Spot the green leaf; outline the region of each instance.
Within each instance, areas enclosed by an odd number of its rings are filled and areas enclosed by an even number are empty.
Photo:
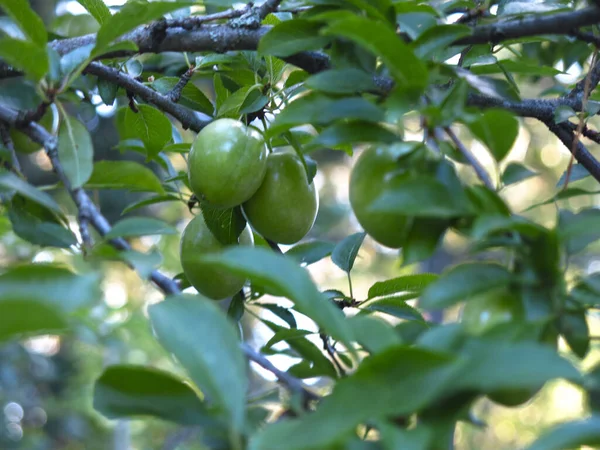
[[[245,310],[245,305],[244,307],[245,301],[244,296],[239,292],[233,296],[231,300],[227,311],[227,315],[231,320],[235,322],[239,322],[242,318],[244,314]]]
[[[585,209],[576,214],[566,210],[561,210],[559,216],[558,230],[561,238],[566,247],[569,254],[574,254],[583,250],[590,244],[600,239],[600,210],[594,209]]]
[[[560,314],[558,327],[569,347],[573,352],[576,355],[581,359],[585,358],[590,349],[590,332],[585,313],[583,312],[566,311]]]
[[[369,208],[372,213],[400,214],[404,216],[425,217],[456,217],[469,214],[468,206],[460,202],[451,193],[446,186],[436,179],[425,175],[418,178],[410,179],[395,183],[381,194]]]
[[[77,244],[77,239],[70,229],[65,228],[63,224],[58,221],[54,215],[46,210],[41,211],[32,209],[32,205],[15,205],[13,201],[13,205],[9,212],[9,217],[15,234],[21,238],[35,245],[56,247],[61,248],[68,248]]]
[[[93,405],[95,409],[109,419],[121,419],[145,417],[153,417],[170,421],[183,425],[214,425],[215,421],[214,415],[200,399],[192,387],[172,374],[149,367],[129,365],[114,365],[107,368],[97,380],[94,387]]]
[[[337,120],[344,119],[356,119],[368,122],[379,122],[384,120],[384,113],[382,109],[362,97],[351,97],[338,99],[330,98],[318,93],[314,93],[302,97],[289,104],[275,119],[268,131],[271,137],[294,126],[309,123],[315,125],[327,125]]]
[[[405,302],[415,298],[419,295],[413,292],[408,294],[396,295],[362,303],[360,307],[361,311],[359,314],[369,314],[373,312],[378,312],[387,314],[397,318],[408,320],[417,320],[424,321],[424,319],[417,309],[413,308]]]
[[[149,278],[152,271],[156,269],[163,262],[163,258],[160,252],[155,250],[147,253],[143,253],[134,250],[118,251],[120,259],[124,261],[129,265],[133,267],[138,274],[140,278],[145,279]]]
[[[0,6],[9,17],[14,20],[24,34],[34,44],[40,48],[45,48],[48,38],[45,25],[42,20],[30,7],[28,0],[0,0]]]
[[[382,297],[400,292],[415,292],[420,293],[429,285],[438,279],[438,275],[429,273],[425,273],[421,274],[407,275],[391,279],[381,282],[377,282],[370,287],[368,293],[368,298]]]
[[[335,386],[332,394],[323,399],[314,413],[268,425],[250,440],[249,450],[302,450],[331,448],[343,438],[351,435],[358,424],[372,421],[378,418],[395,417],[421,410],[443,394],[456,371],[452,364],[453,360],[448,356],[422,349],[403,346],[395,346],[365,359],[355,373],[339,381]]]
[[[211,116],[214,114],[214,106],[202,91],[190,81],[182,90],[180,102],[183,105],[195,110]],[[180,79],[176,77],[163,77],[156,80],[152,83],[152,87],[160,93],[164,95],[171,91],[176,86]]]
[[[292,328],[297,328],[297,323],[293,314],[288,308],[285,308],[275,304],[265,303],[253,303],[253,306],[257,306],[266,309],[284,321]]]
[[[479,262],[477,263],[463,263],[452,268],[437,280],[426,288],[423,292],[419,302],[419,306],[427,310],[441,309],[469,299],[471,297],[483,292],[499,287],[507,285],[512,279],[511,274],[502,266],[491,263]]]
[[[94,150],[91,137],[86,127],[80,122],[72,117],[65,115],[62,120],[58,136],[58,156],[65,173],[71,184],[71,188],[77,188],[83,186],[89,179],[92,173],[93,167],[93,158]]]
[[[596,447],[600,446],[600,417],[593,416],[585,419],[563,423],[556,426],[536,440],[527,450],[567,450],[581,447],[582,446]]]
[[[570,183],[584,179],[590,176],[590,174],[587,169],[580,164],[574,164],[571,168],[569,179]],[[558,182],[556,187],[559,188],[563,187],[566,181],[568,171],[568,168],[561,176]]]
[[[330,255],[336,245],[334,243],[325,241],[314,240],[312,241],[304,242],[296,245],[288,250],[284,255],[291,257],[300,264],[309,265],[319,261]]]
[[[258,247],[254,248],[234,247],[223,250],[221,253],[203,256],[203,260],[216,266],[247,277],[254,283],[260,284],[268,293],[288,298],[294,302],[298,311],[309,316],[329,335],[349,346],[352,336],[344,320],[344,316],[339,309],[326,300],[314,284],[306,270],[300,267],[293,261],[283,255],[274,254],[270,249]]]
[[[99,94],[104,104],[111,107],[114,103],[118,92],[119,87],[115,84],[108,81],[99,79],[97,85]]]
[[[55,34],[62,37],[69,38],[82,36],[88,34],[96,33],[98,31],[99,27],[98,23],[95,18],[88,14],[72,15],[74,14],[62,14],[55,19],[52,23],[50,30]]]
[[[362,232],[348,236],[336,245],[332,252],[331,257],[332,260],[339,268],[348,273],[352,270],[356,258],[359,250],[366,236],[366,233]]]
[[[173,354],[184,367],[192,379],[213,404],[225,410],[234,429],[239,432],[243,428],[245,417],[245,401],[248,382],[245,359],[239,347],[236,329],[214,302],[200,296],[182,295],[168,298],[164,301],[149,307],[150,319],[159,341],[169,352]]]
[[[538,173],[531,170],[522,164],[514,162],[512,162],[507,165],[502,175],[502,182],[504,186],[506,186],[517,183],[524,180],[538,175]]]
[[[206,202],[201,202],[202,215],[207,226],[212,233],[219,242],[224,245],[239,244],[239,238],[246,225],[246,221],[239,206],[234,208],[225,209],[213,206]]]
[[[37,189],[11,172],[0,171],[0,188],[3,188],[13,190],[28,199],[59,215],[63,215],[60,208],[54,199],[44,192]]]
[[[48,305],[55,309],[61,309],[68,313],[94,302],[101,298],[100,281],[100,275],[96,272],[77,274],[63,267],[51,264],[45,264],[37,263],[11,267],[0,275],[0,297],[17,298],[31,298]]]
[[[576,117],[577,113],[570,107],[566,105],[560,105],[555,109],[554,114],[554,122],[558,124],[566,121],[572,117]]]
[[[96,20],[100,25],[104,25],[111,17],[111,14],[109,9],[105,4],[103,0],[77,0]]]
[[[406,237],[406,241],[402,248],[402,261],[404,266],[423,261],[433,255],[449,226],[449,221],[445,219],[429,218],[415,218]]]
[[[308,366],[309,370],[302,374],[294,374],[302,378],[312,378],[318,376],[325,376],[336,379],[337,375],[336,370],[332,363],[314,343],[304,337],[312,332],[295,328],[290,329],[282,327],[264,319],[263,321],[275,334],[266,344],[263,351],[268,351],[271,347],[279,342],[285,341],[294,352],[310,364]]]
[[[162,112],[155,108],[148,105],[138,105],[138,113],[134,112],[130,107],[123,107],[119,113],[122,114],[123,120],[118,122],[118,128],[121,139],[137,139],[141,140],[146,148],[148,159],[154,159],[158,154],[172,139],[172,128],[171,123],[167,117]]]
[[[154,218],[136,217],[122,219],[115,223],[110,231],[105,235],[105,239],[113,239],[119,237],[131,237],[151,235],[172,234],[177,234],[178,232],[175,228],[160,220]]]
[[[514,60],[506,59],[495,62],[492,64],[478,64],[470,67],[470,70],[477,75],[481,75],[507,72],[513,74],[518,74],[534,76],[553,76],[564,73],[552,67],[538,64],[524,60]]]
[[[384,351],[391,347],[397,346],[401,344],[400,337],[388,323],[382,320],[372,317],[360,315],[352,317],[348,319],[349,324],[353,331],[356,341],[367,351],[372,354]]]
[[[581,375],[569,361],[561,357],[555,350],[548,346],[534,342],[526,341],[515,342],[486,340],[486,341],[473,340],[468,342],[462,352],[468,359],[454,385],[454,389],[463,389],[469,391],[476,390],[483,393],[490,393],[503,390],[518,389],[535,389],[550,379],[561,378],[576,382],[581,380]]]
[[[519,123],[513,114],[507,111],[498,109],[491,109],[484,112],[477,120],[467,123],[467,125],[475,137],[486,145],[493,155],[496,161],[501,161],[508,153],[512,147],[517,137],[519,130]]]
[[[117,38],[139,26],[150,22],[161,17],[165,14],[185,7],[190,6],[194,3],[172,2],[161,1],[153,2],[148,2],[144,0],[133,0],[126,3],[117,13],[106,20],[102,25],[97,35],[94,55],[99,55],[104,52],[109,45]]]
[[[0,300],[0,342],[15,338],[20,338],[46,334],[60,334],[68,328],[68,324],[66,320],[58,309],[32,298],[26,299],[4,296]]]
[[[336,94],[353,94],[378,90],[375,84],[373,76],[359,69],[347,68],[349,69],[332,69],[314,75],[308,78],[305,82],[305,86],[311,89]]]
[[[417,57],[424,59],[430,58],[437,53],[442,53],[447,47],[460,38],[471,34],[471,28],[464,25],[440,25],[430,28],[425,31],[411,44]]]
[[[392,131],[380,124],[357,120],[346,122],[338,122],[321,131],[307,146],[311,149],[315,147],[326,147],[333,148],[349,144],[370,143],[376,143],[391,144],[400,140],[400,137]]]
[[[425,65],[416,57],[411,48],[398,37],[394,30],[375,21],[362,17],[356,16],[332,22],[325,30],[325,34],[345,37],[355,42],[381,58],[400,87],[405,88],[422,88],[427,84],[428,74]]]
[[[154,173],[148,168],[134,161],[114,161],[102,160],[94,163],[92,175],[86,184],[86,188],[91,189],[125,189],[133,191],[137,191],[154,192],[160,194],[164,194],[164,190],[160,181]]]
[[[14,67],[23,71],[28,77],[37,82],[45,76],[49,69],[49,60],[45,47],[40,47],[31,42],[5,37],[0,40],[0,57],[7,63]]]
[[[158,195],[143,199],[135,202],[129,205],[123,209],[122,214],[123,215],[143,207],[156,204],[175,201],[178,202],[182,200],[174,195],[167,194],[165,195]]]
[[[258,52],[264,55],[269,55],[281,57],[286,57],[303,51],[320,49],[327,45],[331,39],[320,35],[320,30],[322,26],[320,23],[302,19],[296,19],[282,22],[274,27],[265,35],[261,38],[258,48]]]

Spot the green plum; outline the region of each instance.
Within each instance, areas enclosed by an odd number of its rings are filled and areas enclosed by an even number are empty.
[[[373,203],[391,184],[395,176],[409,169],[398,162],[398,154],[394,147],[380,146],[382,147],[372,147],[364,151],[358,158],[351,172],[349,191],[349,198],[352,209],[358,221],[363,228],[374,240],[383,245],[392,248],[402,248],[412,223],[412,218],[404,216],[382,213],[373,213],[368,210]]]
[[[203,198],[213,205],[228,208],[240,205],[251,197],[261,185],[266,171],[267,151],[263,137],[258,131],[238,121],[231,119],[217,119],[200,131],[193,143],[189,156],[188,166],[189,170],[189,181],[192,190],[199,198]]]
[[[311,229],[316,219],[318,208],[318,194],[313,182],[309,183],[306,171],[302,162],[295,153],[271,153],[267,159],[267,170],[263,183],[257,191],[242,207],[247,219],[255,231],[267,239],[282,244],[294,244],[303,238]]]
[[[203,215],[199,214],[190,221],[183,232],[180,244],[180,257],[183,270],[190,283],[202,295],[215,300],[220,300],[232,296],[241,290],[246,280],[240,277],[201,261],[202,254],[219,252],[226,247],[217,240],[206,224]],[[239,245],[253,246],[253,239],[251,231],[247,225],[239,237]]]

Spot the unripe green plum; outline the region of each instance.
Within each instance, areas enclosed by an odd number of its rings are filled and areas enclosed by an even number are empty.
[[[41,147],[43,146],[33,141],[26,135],[20,131],[14,128],[11,128],[9,133],[15,149],[18,153],[32,154],[43,148]],[[54,118],[53,113],[51,108],[49,108],[38,123],[47,130],[50,131],[52,127]]]
[[[240,205],[251,197],[260,186],[265,175],[267,158],[267,152],[264,140],[260,133],[238,121],[224,118],[216,120],[201,130],[194,141],[189,156],[188,166],[189,170],[189,180],[192,191],[200,198],[204,198],[213,205],[228,208]]]
[[[217,268],[200,260],[204,254],[218,252],[226,247],[217,240],[206,224],[203,215],[199,214],[190,221],[183,232],[180,244],[180,258],[183,270],[190,283],[200,294],[215,300],[220,300],[232,296],[241,290],[246,280],[225,270]],[[253,241],[252,233],[247,225],[239,237],[239,245],[253,246]]]
[[[520,298],[504,288],[489,291],[469,299],[462,310],[462,322],[468,332],[477,335],[482,335],[500,325],[512,322],[521,322],[525,320],[525,312],[523,304]],[[494,392],[487,395],[489,399],[496,403],[504,406],[513,407],[526,403],[540,390],[542,386],[538,388],[530,389],[505,389]]]
[[[242,207],[248,221],[257,232],[265,238],[281,244],[294,244],[303,238],[311,229],[316,219],[318,208],[318,195],[313,182],[309,183],[306,171],[302,162],[296,154],[288,153],[272,153],[267,159],[267,170],[263,183],[257,191]]]
[[[369,208],[392,182],[395,174],[401,173],[405,169],[398,161],[398,155],[392,146],[383,146],[379,147],[372,147],[364,151],[358,158],[352,170],[349,185],[349,202],[358,221],[363,228],[374,240],[383,245],[392,248],[399,248],[403,246],[412,221],[410,217],[384,213],[371,213]]]

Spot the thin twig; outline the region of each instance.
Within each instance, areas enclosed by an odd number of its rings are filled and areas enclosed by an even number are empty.
[[[271,363],[265,356],[251,348],[248,344],[242,344],[241,348],[245,355],[252,361],[275,375],[281,383],[288,387],[292,391],[300,394],[307,400],[320,400],[320,396],[312,391],[299,380],[286,372],[280,370]]]
[[[191,79],[195,71],[195,66],[192,65],[180,78],[176,85],[173,87],[174,88],[165,95],[169,100],[175,103],[179,102],[181,96],[184,89]]]
[[[340,376],[346,376],[346,371],[342,364],[338,361],[335,350],[331,345],[329,338],[326,334],[320,333],[320,337],[323,343],[323,347],[329,356],[337,370]]]
[[[480,163],[470,151],[464,145],[458,138],[454,132],[452,131],[450,127],[444,127],[443,129],[446,134],[452,141],[456,147],[474,169],[478,177],[483,183],[485,186],[491,190],[495,189],[494,185],[489,175]],[[439,138],[439,134],[437,137]]]
[[[257,15],[261,20],[268,16],[271,13],[276,11],[279,7],[283,0],[266,0],[257,9]]]
[[[582,110],[579,114],[579,120],[570,151],[571,151],[571,156],[567,170],[563,189],[566,190],[568,186],[574,161],[577,153],[578,145],[585,123],[585,113],[586,107],[591,90],[595,88],[600,80],[600,64],[597,64],[598,49],[596,48],[593,54],[591,62],[592,69],[588,73],[584,80],[583,87]],[[571,94],[580,88],[581,81],[571,93]]]
[[[590,174],[596,181],[600,182],[600,163],[589,152],[581,142],[577,142],[575,158]],[[553,119],[548,121],[543,121],[550,131],[558,137],[569,150],[573,149],[574,134],[573,130],[567,125],[563,124],[556,124]]]
[[[200,16],[192,16],[168,20],[166,22],[166,26],[172,28],[178,27],[189,30],[199,27],[203,24],[221,20],[226,20],[240,17],[245,14],[250,10],[251,6],[247,5],[243,8],[231,9],[213,14]]]
[[[595,142],[600,144],[600,132],[591,129],[586,123],[581,130],[581,134],[585,137]],[[563,123],[568,126],[575,132],[579,125],[571,122],[567,121]]]

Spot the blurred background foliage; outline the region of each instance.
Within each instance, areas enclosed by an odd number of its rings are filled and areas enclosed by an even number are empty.
[[[102,284],[102,299],[91,309],[72,333],[64,337],[47,336],[0,345],[0,449],[54,450],[101,449],[198,449],[193,438],[197,431],[154,420],[108,421],[94,411],[91,404],[93,383],[106,365],[117,363],[145,364],[175,372],[180,371],[153,337],[146,316],[146,307],[161,298],[161,294],[120,263],[103,263],[105,275]],[[517,408],[504,408],[482,398],[475,411],[482,425],[462,424],[457,431],[457,449],[513,449],[523,447],[552,424],[585,415],[584,398],[576,388],[564,382],[549,383],[530,403]],[[529,206],[552,197],[558,180],[567,167],[570,154],[546,128],[535,120],[522,120],[519,136],[505,164],[517,160],[539,174],[500,192],[514,210],[545,225],[552,225],[556,217],[556,205],[552,203],[523,212]],[[316,180],[320,195],[320,209],[316,224],[308,238],[336,242],[359,229],[348,202],[348,181],[353,158],[341,151],[322,150],[314,154],[319,170]],[[358,299],[366,298],[368,288],[376,281],[411,272],[440,272],[447,266],[463,259],[466,253],[466,240],[457,234],[448,234],[438,252],[422,264],[400,268],[399,253],[380,246],[367,237],[353,271],[354,294]],[[562,71],[559,76],[519,80],[522,97],[533,97],[551,89],[559,92],[581,76],[582,63],[589,55],[589,46],[573,42],[565,45],[563,41],[525,44],[522,49],[534,61],[539,60]],[[116,150],[119,139],[112,120],[117,107],[93,106],[82,102],[76,114],[91,130],[97,159],[131,159],[144,162],[136,152]],[[11,231],[6,217],[0,217],[0,266],[5,267],[18,261],[64,262],[83,271],[82,257],[60,249],[41,250],[20,239]],[[57,36],[75,36],[95,31],[96,24],[76,16],[84,11],[75,1],[31,0],[32,5]],[[162,268],[171,275],[179,274],[178,236],[143,237],[133,242],[134,248],[146,251],[155,248],[163,255]],[[347,276],[327,258],[309,267],[310,273],[322,288],[347,290]],[[122,191],[103,191],[95,193],[104,214],[113,221],[120,218],[124,207],[143,195]],[[53,178],[45,153],[20,156],[26,177],[34,184],[46,184]],[[162,218],[182,230],[191,216],[184,204],[173,202],[145,208],[146,214]],[[569,267],[570,274],[600,271],[600,249],[596,245]],[[246,313],[244,327],[247,338],[260,345],[268,342],[271,332]],[[183,66],[181,58],[166,54],[156,57],[143,57],[144,67],[169,67],[175,76]],[[492,160],[483,147],[465,132],[459,135],[493,172]],[[561,207],[576,209],[598,205],[598,195],[561,201]],[[573,363],[587,369],[600,360],[599,340],[594,340],[588,357],[581,363],[573,357]],[[252,388],[255,393],[265,391],[273,380],[270,375],[259,371],[265,378],[256,377]],[[209,98],[214,96],[209,80],[200,78],[193,81]],[[419,129],[418,118],[405,122],[406,138],[421,136],[410,131]],[[591,314],[589,321],[592,336],[600,336],[600,322]],[[175,154],[171,160],[174,170],[185,170],[185,159]],[[0,96],[6,97],[12,88],[10,80],[0,82]],[[597,190],[594,179],[577,182],[578,187]],[[278,363],[292,365],[294,359],[278,354]],[[179,130],[183,141],[191,142],[194,133]],[[466,179],[475,177],[469,167],[459,168]],[[0,19],[0,31],[11,34],[10,25]],[[455,310],[437,320],[454,319],[459,312]],[[300,327],[314,329],[311,324],[298,317]],[[278,320],[275,316],[262,309],[253,312]],[[158,166],[151,166],[162,178],[167,175]],[[118,0],[105,2],[117,8],[123,2]],[[313,340],[320,346],[318,335]]]

